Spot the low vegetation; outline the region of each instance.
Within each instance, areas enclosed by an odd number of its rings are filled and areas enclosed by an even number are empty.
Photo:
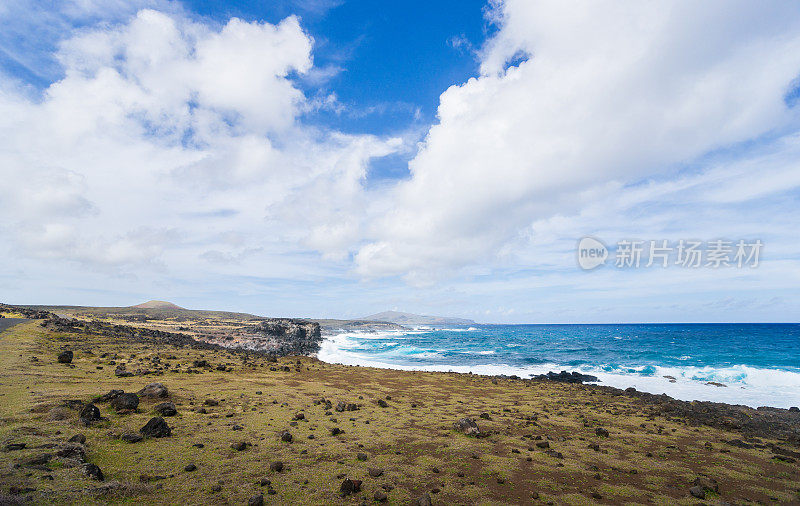
[[[260,504],[349,504],[353,503],[422,504],[651,504],[742,503],[797,502],[800,479],[794,443],[705,425],[649,408],[648,400],[600,387],[543,380],[529,381],[448,373],[406,372],[325,364],[309,357],[281,357],[124,339],[111,335],[52,331],[31,320],[0,333],[0,503],[35,503]],[[58,361],[63,351],[72,351],[72,359]],[[133,375],[114,374],[121,367]],[[119,390],[137,395],[120,397]]]

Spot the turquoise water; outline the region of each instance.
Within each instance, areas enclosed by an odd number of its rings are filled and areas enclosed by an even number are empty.
[[[438,329],[418,329],[406,332],[338,332],[327,336],[319,355],[324,361],[405,369],[446,370],[484,374],[514,374],[525,377],[550,371],[574,370],[599,376],[602,384],[620,387],[633,386],[644,391],[663,393],[686,400],[710,400],[759,406],[787,407],[800,405],[800,324],[610,324],[606,325],[479,325]],[[725,386],[709,385],[711,381]]]

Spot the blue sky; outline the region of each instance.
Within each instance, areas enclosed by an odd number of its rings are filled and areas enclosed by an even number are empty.
[[[0,7],[0,173],[7,185],[0,197],[0,300],[15,303],[131,304],[156,297],[191,307],[239,310],[260,314],[350,318],[389,309],[467,317],[487,322],[798,321],[800,268],[795,225],[800,217],[800,118],[796,111],[800,55],[800,8],[789,3],[670,2],[660,7],[643,3],[587,2],[576,5],[518,0],[384,3],[343,0],[201,2],[160,0],[39,2],[14,0]],[[757,269],[599,269],[584,273],[575,262],[575,243],[589,234],[613,246],[618,240],[761,239],[766,247]]]

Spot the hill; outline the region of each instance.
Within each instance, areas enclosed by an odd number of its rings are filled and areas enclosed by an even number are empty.
[[[363,320],[372,321],[389,322],[404,325],[433,325],[437,326],[444,325],[470,325],[475,324],[474,320],[450,317],[420,315],[409,313],[394,311],[386,311],[361,318]]]
[[[143,309],[175,309],[179,310],[186,309],[170,302],[157,300],[150,300],[150,301],[143,303],[137,305],[131,306],[132,308]]]

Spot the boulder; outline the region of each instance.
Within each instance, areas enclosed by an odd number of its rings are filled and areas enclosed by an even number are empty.
[[[67,350],[60,352],[57,358],[57,359],[59,363],[68,364],[72,362],[74,356],[72,351],[71,350]]]
[[[177,410],[175,404],[171,402],[167,401],[159,404],[154,407],[154,410],[163,416],[174,416],[177,414]]]
[[[139,391],[137,392],[140,397],[149,398],[164,398],[169,397],[169,393],[167,388],[163,384],[156,382],[149,384]]]
[[[468,436],[477,436],[481,435],[480,429],[474,420],[469,418],[463,418],[453,423],[456,431],[461,432]]]
[[[131,443],[135,443],[139,442],[143,440],[143,438],[141,435],[132,433],[127,433],[120,436],[120,439],[126,442]]]
[[[122,364],[116,367],[114,374],[118,377],[129,377],[134,376],[134,373],[132,372],[127,371],[125,366],[126,365]]]
[[[718,483],[714,479],[704,475],[699,475],[694,479],[693,485],[702,487],[705,491],[711,491],[717,493],[719,492],[719,488]]]
[[[139,398],[136,394],[132,393],[122,393],[117,396],[111,401],[110,405],[118,412],[123,411],[132,411],[136,410],[139,404]]]
[[[106,402],[110,401],[114,399],[118,396],[124,393],[124,391],[120,389],[112,389],[107,393],[100,396],[95,399],[95,402]]]
[[[145,426],[138,431],[145,437],[153,437],[157,438],[171,436],[171,429],[162,417],[157,416],[150,419]]]
[[[89,403],[83,407],[79,415],[80,420],[87,426],[96,421],[101,420],[101,416],[100,411],[94,404]]]
[[[563,371],[556,373],[551,371],[546,374],[535,376],[532,379],[556,381],[568,383],[599,382],[599,379],[595,376],[583,374],[574,371],[570,373]]]
[[[430,496],[427,492],[414,501],[414,502],[411,503],[416,506],[432,506],[432,501]]]
[[[279,461],[275,461],[270,464],[270,470],[274,472],[280,472],[284,469],[284,465],[283,462]]]
[[[88,463],[83,465],[82,470],[84,474],[93,479],[99,481],[104,481],[104,476],[100,468],[95,464]]]
[[[694,486],[689,489],[689,493],[694,497],[700,499],[705,499],[706,493],[705,489],[703,487],[699,486]]]
[[[342,497],[345,497],[352,494],[357,493],[361,491],[362,480],[352,480],[346,477],[340,486],[340,490],[339,492]]]

